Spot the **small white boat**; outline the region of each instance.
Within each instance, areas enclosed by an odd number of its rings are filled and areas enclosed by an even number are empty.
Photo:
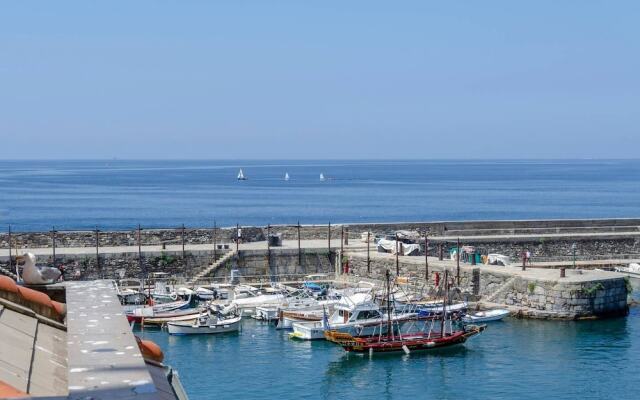
[[[240,169],[238,174],[237,176],[237,180],[241,181],[246,180],[247,180],[247,179],[244,174],[242,169]]]
[[[509,310],[505,309],[495,309],[493,310],[481,311],[471,314],[469,314],[463,317],[462,320],[467,323],[481,323],[500,320],[509,315]]]
[[[289,172],[285,173],[284,179],[285,181],[289,181],[290,177],[288,173]]]
[[[628,267],[616,267],[614,270],[617,272],[623,273],[635,278],[640,278],[640,264],[636,263],[630,263]]]
[[[240,316],[233,316],[228,318],[224,318],[220,316],[214,316],[210,313],[205,314],[201,314],[198,318],[191,322],[168,322],[167,326],[169,334],[174,335],[207,334],[213,334],[231,332],[235,332],[239,331],[241,318]]]
[[[278,319],[278,306],[258,306],[255,310],[255,314],[251,315],[251,317],[258,320],[267,321],[272,321]]]
[[[214,291],[203,287],[199,287],[195,289],[195,293],[199,300],[210,300],[214,299]]]
[[[320,173],[320,177],[319,178],[321,182],[325,181],[326,180],[324,174],[322,173]]]

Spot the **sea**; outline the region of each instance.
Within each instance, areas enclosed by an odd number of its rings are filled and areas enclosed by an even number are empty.
[[[0,161],[0,230],[7,230],[9,223],[16,232],[60,229],[131,229],[140,224],[143,228],[188,226],[200,227],[244,225],[291,224],[307,224],[457,220],[581,218],[638,217],[640,212],[640,160],[574,160],[480,161],[451,160],[375,161],[371,160],[349,161],[150,161],[103,160],[99,161]],[[236,180],[240,167],[248,179],[243,181]],[[291,178],[287,181],[283,178],[287,172]]]
[[[0,161],[0,228],[27,231],[66,229],[131,229],[139,223],[144,227],[204,227],[225,225],[316,224],[345,222],[640,217],[640,160],[538,160],[516,161],[477,160],[381,161],[146,161],[104,160],[100,161]],[[146,329],[138,334],[157,342],[164,350],[166,363],[176,368],[191,399],[565,399],[640,399],[640,310],[633,305],[627,317],[593,321],[547,321],[508,319],[490,324],[487,330],[460,348],[421,353],[365,356],[349,354],[329,342],[296,342],[270,324],[247,319],[238,333],[207,336],[173,337],[163,331]],[[634,300],[639,301],[640,285],[632,278]],[[248,180],[235,179],[241,167]]]

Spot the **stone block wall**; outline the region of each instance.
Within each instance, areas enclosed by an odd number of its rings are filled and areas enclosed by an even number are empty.
[[[629,283],[627,279],[617,278],[579,282],[556,280],[527,279],[513,274],[490,271],[481,267],[465,266],[460,269],[460,289],[465,293],[484,301],[522,308],[524,316],[542,318],[553,318],[572,319],[599,316],[610,316],[625,315],[628,311],[627,300]],[[359,254],[348,255],[350,266],[350,274],[382,281],[388,268],[395,276],[395,260],[391,257],[384,259],[372,259],[370,263],[370,272],[367,271],[366,257]],[[423,282],[426,273],[424,264],[399,262],[400,276]],[[433,272],[443,272],[442,267],[430,265],[430,281],[433,285]],[[454,267],[448,270],[453,278],[456,272]],[[569,275],[577,271],[567,271]]]

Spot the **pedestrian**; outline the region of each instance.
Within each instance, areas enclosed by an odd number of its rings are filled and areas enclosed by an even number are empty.
[[[526,260],[526,264],[530,266],[531,264],[531,252],[528,250],[527,249],[525,256]]]

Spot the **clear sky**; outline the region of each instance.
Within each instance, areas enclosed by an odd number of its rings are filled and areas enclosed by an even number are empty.
[[[640,1],[265,1],[2,1],[0,12],[0,158],[199,158],[297,158],[637,158],[640,153]]]

